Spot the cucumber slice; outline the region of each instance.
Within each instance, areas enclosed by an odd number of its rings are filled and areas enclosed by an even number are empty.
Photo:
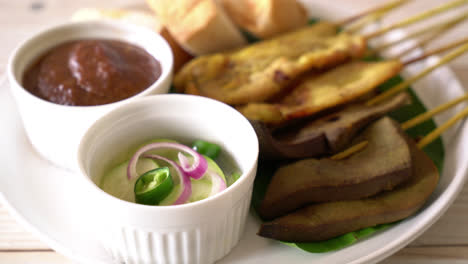
[[[138,177],[133,178],[135,179],[128,180],[127,176],[127,172],[128,160],[111,169],[108,173],[104,175],[99,185],[99,187],[107,193],[113,196],[123,200],[131,202],[135,202],[134,191],[134,186],[136,181]],[[138,163],[136,169],[139,175],[151,170],[158,168],[159,166],[154,160],[150,159],[142,158]]]
[[[140,158],[139,162],[137,163],[136,170],[138,175],[141,175],[149,171],[160,167],[156,160],[144,158]],[[128,166],[128,161],[127,164]]]
[[[210,178],[205,175],[197,180],[191,178],[192,189],[192,193],[188,200],[188,203],[198,201],[204,199],[208,197],[211,191],[212,185]],[[180,186],[181,185],[177,184],[169,195],[163,200],[158,205],[172,205],[177,199],[180,192]],[[205,156],[207,160],[208,165],[208,169],[214,171],[220,175],[226,183],[225,176],[223,172],[217,164],[210,158]]]
[[[134,179],[128,180],[127,175],[128,160],[112,169],[103,177],[99,186],[102,189],[109,194],[126,201],[135,202],[135,198],[134,187],[136,182],[139,177],[135,177]],[[212,184],[211,179],[205,175],[198,180],[191,179],[192,189],[192,193],[187,202],[195,202],[207,198],[211,192]],[[139,176],[149,171],[160,167],[156,160],[143,158],[138,162],[136,170]],[[181,190],[180,189],[180,185],[177,178],[173,176],[174,183],[174,187],[167,197],[165,197],[158,205],[172,205],[177,199]],[[220,167],[211,158],[204,156],[207,160],[209,170],[214,171],[221,176],[226,183],[226,178]],[[171,168],[169,168],[172,175],[176,172]],[[172,153],[168,156],[175,156]],[[177,160],[176,157],[172,160]]]

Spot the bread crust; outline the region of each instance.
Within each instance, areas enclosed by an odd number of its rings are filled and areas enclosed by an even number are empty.
[[[222,5],[231,19],[240,27],[261,38],[266,38],[299,28],[306,25],[308,20],[307,11],[300,3],[295,0],[221,0]]]
[[[194,55],[206,54],[240,47],[248,42],[225,13],[222,7],[213,0],[181,0],[177,1],[165,0],[147,0],[148,4],[156,13],[163,23],[181,46]]]

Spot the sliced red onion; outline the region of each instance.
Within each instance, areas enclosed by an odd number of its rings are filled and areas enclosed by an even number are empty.
[[[197,152],[195,150],[195,152],[198,156],[198,162],[194,159],[193,163],[191,165],[189,159],[181,152],[178,153],[178,158],[181,166],[184,171],[188,176],[193,178],[195,179],[199,179],[204,175],[207,170],[208,166],[208,164],[205,158]],[[197,163],[199,164],[194,164]]]
[[[180,180],[181,190],[181,191],[177,199],[173,204],[174,205],[182,204],[186,203],[190,196],[191,196],[192,190],[190,179],[181,169],[179,165],[175,162],[162,156],[153,154],[150,154],[143,157],[148,158],[159,160],[161,160],[169,164],[174,168],[177,173]]]
[[[207,172],[207,177],[208,175],[211,179],[212,184],[212,188],[210,193],[208,197],[212,196],[226,189],[227,188],[226,183],[222,177],[217,173],[215,171],[209,170]]]
[[[184,173],[186,175],[195,179],[201,178],[205,173],[207,169],[208,165],[206,159],[200,154],[191,148],[184,145],[178,143],[168,142],[156,142],[144,146],[137,150],[130,160],[127,170],[127,175],[128,179],[132,179],[133,177],[137,177],[136,169],[136,165],[138,161],[140,156],[146,152],[151,150],[162,149],[172,149],[181,151],[190,155],[194,159],[191,165],[189,161],[182,153],[178,154],[181,169]]]

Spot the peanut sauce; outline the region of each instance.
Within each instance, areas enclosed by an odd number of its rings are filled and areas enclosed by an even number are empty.
[[[23,80],[23,87],[33,94],[45,100],[62,105],[81,106],[101,105],[119,101],[139,93],[147,88],[161,76],[161,67],[159,62],[145,50],[129,43],[113,40],[90,39],[63,43],[47,52],[24,73]]]

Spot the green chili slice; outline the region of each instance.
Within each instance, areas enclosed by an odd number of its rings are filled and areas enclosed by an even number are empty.
[[[171,176],[170,171],[168,167],[161,167],[146,172],[139,177],[136,182],[134,187],[135,199],[136,203],[148,205],[156,205],[169,195],[173,188],[173,180]]]
[[[209,142],[201,140],[195,140],[192,145],[192,149],[203,155],[207,156],[212,159],[216,159],[221,151],[221,147],[219,145]]]

